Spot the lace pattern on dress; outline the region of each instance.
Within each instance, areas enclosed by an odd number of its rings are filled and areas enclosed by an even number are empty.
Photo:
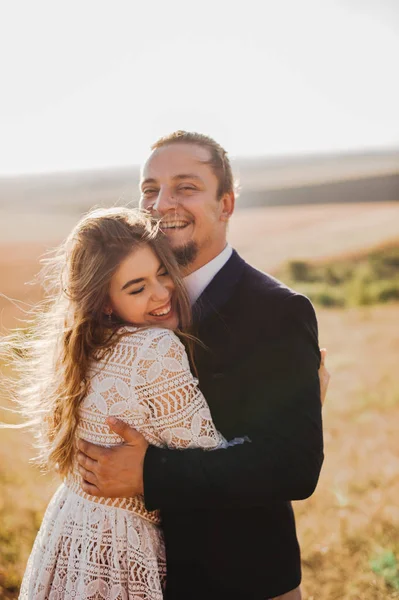
[[[80,476],[75,464],[72,472],[56,492],[48,507],[29,560],[20,595],[22,599],[61,600],[68,598],[114,600],[125,599],[146,600],[161,600],[166,573],[165,553],[158,512],[146,511],[143,497],[129,498],[97,498],[84,493],[79,486]],[[89,392],[81,405],[77,436],[100,445],[111,446],[124,441],[105,426],[105,418],[112,415],[124,420],[142,433],[152,445],[185,448],[200,447],[210,449],[225,445],[225,441],[215,428],[206,402],[190,369],[184,346],[172,331],[154,328],[142,330],[128,327],[127,334],[112,348],[111,355],[91,365]]]

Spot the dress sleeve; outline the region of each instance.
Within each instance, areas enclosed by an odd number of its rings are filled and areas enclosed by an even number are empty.
[[[218,447],[225,441],[214,426],[208,405],[198,386],[198,380],[192,375],[184,346],[172,331],[160,329],[156,331],[148,330],[148,337],[135,362],[131,379],[132,393],[135,399],[135,403],[145,417],[137,428],[152,445],[179,449],[200,448],[210,449]]]

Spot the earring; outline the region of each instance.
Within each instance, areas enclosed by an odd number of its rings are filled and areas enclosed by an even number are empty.
[[[112,320],[112,312],[108,313],[108,321],[111,322]]]

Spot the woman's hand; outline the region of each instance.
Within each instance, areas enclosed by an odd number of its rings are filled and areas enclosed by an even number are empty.
[[[321,402],[323,406],[325,400],[328,387],[330,379],[330,374],[325,365],[325,361],[327,350],[324,348],[320,350],[321,354],[321,361],[319,370],[320,390]]]

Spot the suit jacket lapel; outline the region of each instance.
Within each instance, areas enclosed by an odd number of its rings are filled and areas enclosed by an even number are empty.
[[[194,325],[198,325],[204,321],[210,314],[217,313],[220,309],[228,300],[232,296],[233,289],[240,278],[243,270],[246,263],[238,254],[234,249],[233,254],[227,262],[212,280],[198,299],[193,306],[193,319]]]

